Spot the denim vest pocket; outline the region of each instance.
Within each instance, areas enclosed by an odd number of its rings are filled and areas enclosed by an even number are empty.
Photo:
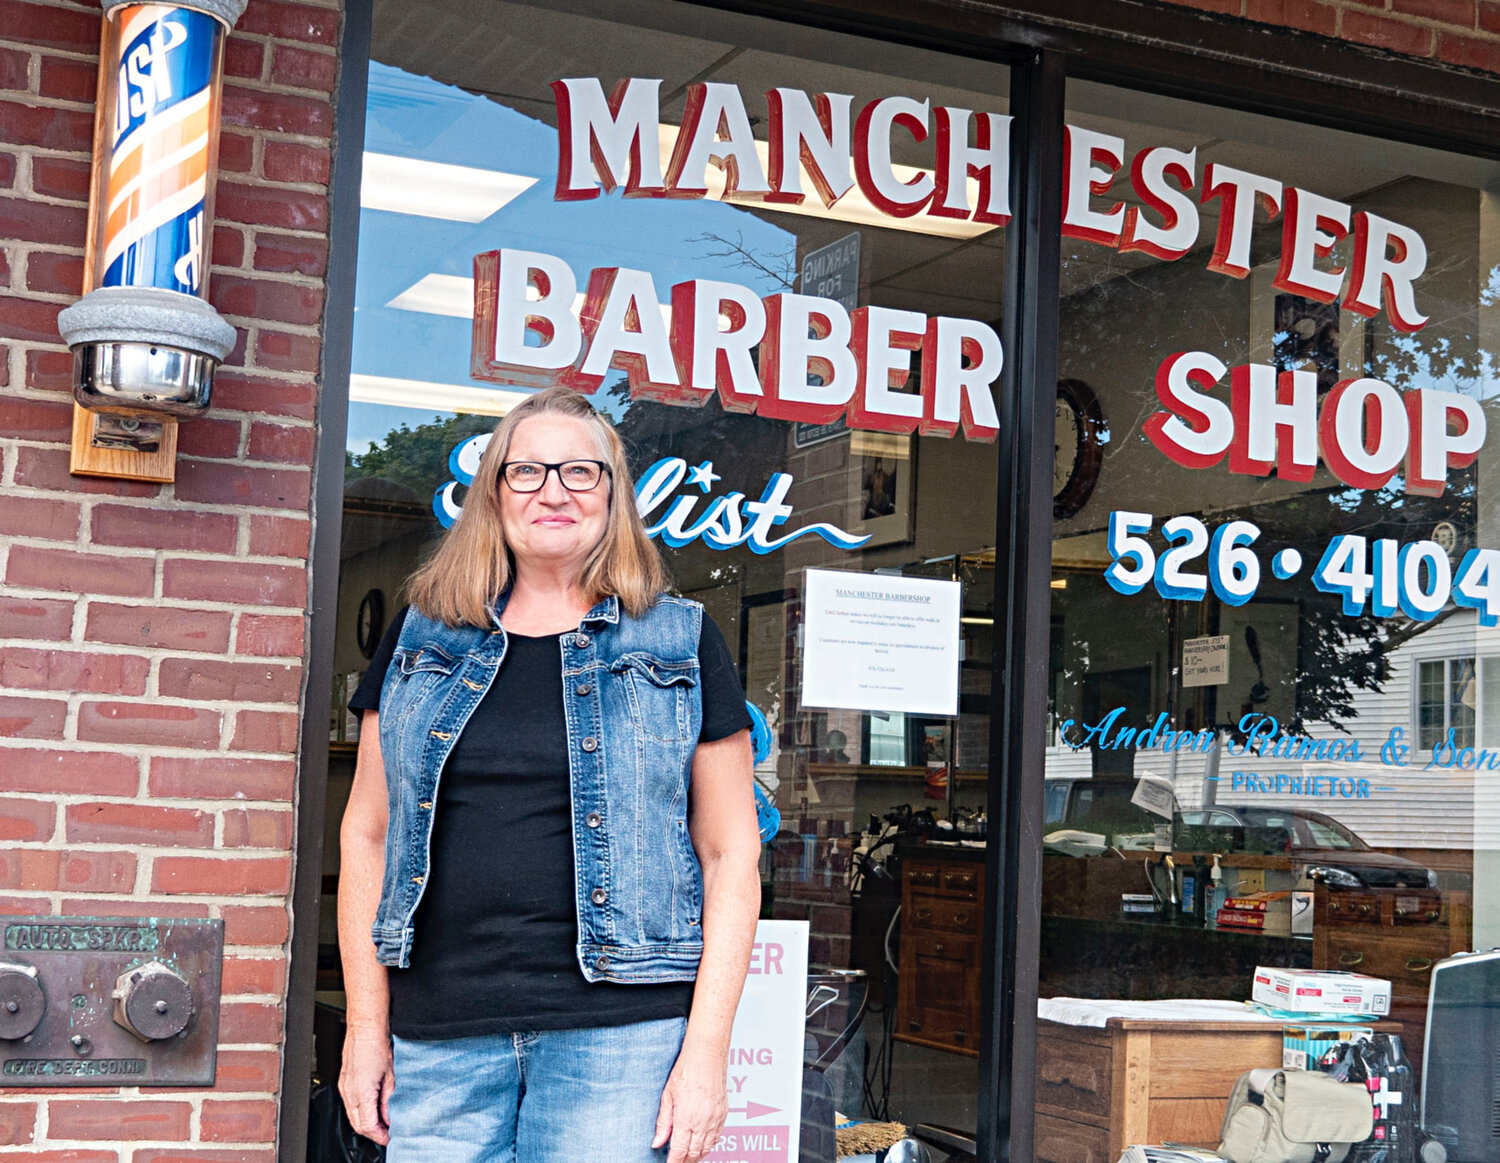
[[[441,647],[430,642],[415,650],[399,648],[395,651],[394,660],[401,674],[407,676],[422,673],[450,674],[456,664],[456,659]]]
[[[434,708],[428,703],[432,695],[443,690],[445,681],[457,666],[457,660],[440,646],[429,643],[415,649],[398,647],[393,657],[388,679],[382,694],[382,717],[399,726],[415,709],[425,705],[430,712]]]
[[[622,655],[611,665],[611,671],[624,683],[634,725],[639,733],[650,739],[675,743],[684,741],[687,729],[689,692],[698,684],[699,665],[696,659],[678,660],[663,660],[641,652]]]

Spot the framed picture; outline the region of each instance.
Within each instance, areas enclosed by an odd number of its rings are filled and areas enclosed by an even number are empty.
[[[860,431],[852,431],[850,435],[848,473],[849,516],[846,527],[852,534],[870,537],[863,549],[912,541],[914,534],[915,457],[916,439],[910,435]]]
[[[1251,270],[1251,315],[1249,325],[1249,362],[1272,365],[1279,371],[1305,369],[1316,371],[1320,396],[1341,380],[1366,375],[1367,319],[1342,309],[1341,302],[1324,303],[1280,290],[1273,285],[1277,265],[1269,262]]]

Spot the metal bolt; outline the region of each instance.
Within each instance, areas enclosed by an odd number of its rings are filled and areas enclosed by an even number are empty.
[[[155,1011],[159,1014],[166,1014],[168,1011],[168,1003],[164,1000],[156,1000],[154,1007]]]
[[[6,1011],[13,1014],[19,1012],[19,1005],[17,1001],[11,1000],[6,1003]]]

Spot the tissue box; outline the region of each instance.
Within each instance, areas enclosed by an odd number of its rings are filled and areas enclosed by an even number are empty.
[[[1287,1025],[1283,1031],[1283,1056],[1282,1065],[1284,1069],[1318,1069],[1319,1060],[1329,1049],[1342,1042],[1369,1040],[1374,1031],[1370,1026],[1345,1026]]]
[[[1390,1010],[1391,987],[1388,981],[1361,974],[1346,972],[1258,967],[1255,971],[1252,992],[1252,1001],[1280,1010],[1313,1014],[1386,1015]]]

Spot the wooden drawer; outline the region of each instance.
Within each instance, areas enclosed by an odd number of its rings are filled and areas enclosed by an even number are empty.
[[[1378,924],[1381,919],[1381,907],[1379,897],[1372,893],[1340,890],[1328,893],[1327,918],[1330,923],[1336,925],[1359,924]]]
[[[1037,1163],[1114,1163],[1110,1156],[1109,1145],[1109,1130],[1075,1123],[1037,1112],[1035,1126],[1035,1143],[1034,1156]]]
[[[1110,1113],[1113,1052],[1108,1044],[1090,1044],[1054,1038],[1038,1039],[1036,1077],[1036,1101],[1048,1105],[1107,1117]]]
[[[977,935],[980,931],[980,911],[976,904],[912,892],[910,913],[906,926],[909,932],[925,931]]]
[[[1431,967],[1447,954],[1447,931],[1424,933],[1364,929],[1356,932],[1332,931],[1327,938],[1329,969],[1353,971],[1391,980],[1393,996],[1425,997],[1429,988]]]
[[[906,867],[904,875],[908,886],[923,893],[977,901],[983,878],[982,865],[966,863],[957,865],[951,862],[909,862]]]
[[[908,884],[914,889],[918,888],[935,891],[941,887],[941,866],[934,864],[911,862],[905,868],[905,878]]]
[[[946,892],[972,900],[977,899],[982,880],[982,868],[978,864],[967,867],[962,866],[944,868],[942,874],[942,887]]]
[[[1444,915],[1441,894],[1434,890],[1409,890],[1394,893],[1392,905],[1392,924],[1397,926],[1436,925],[1443,921]]]

